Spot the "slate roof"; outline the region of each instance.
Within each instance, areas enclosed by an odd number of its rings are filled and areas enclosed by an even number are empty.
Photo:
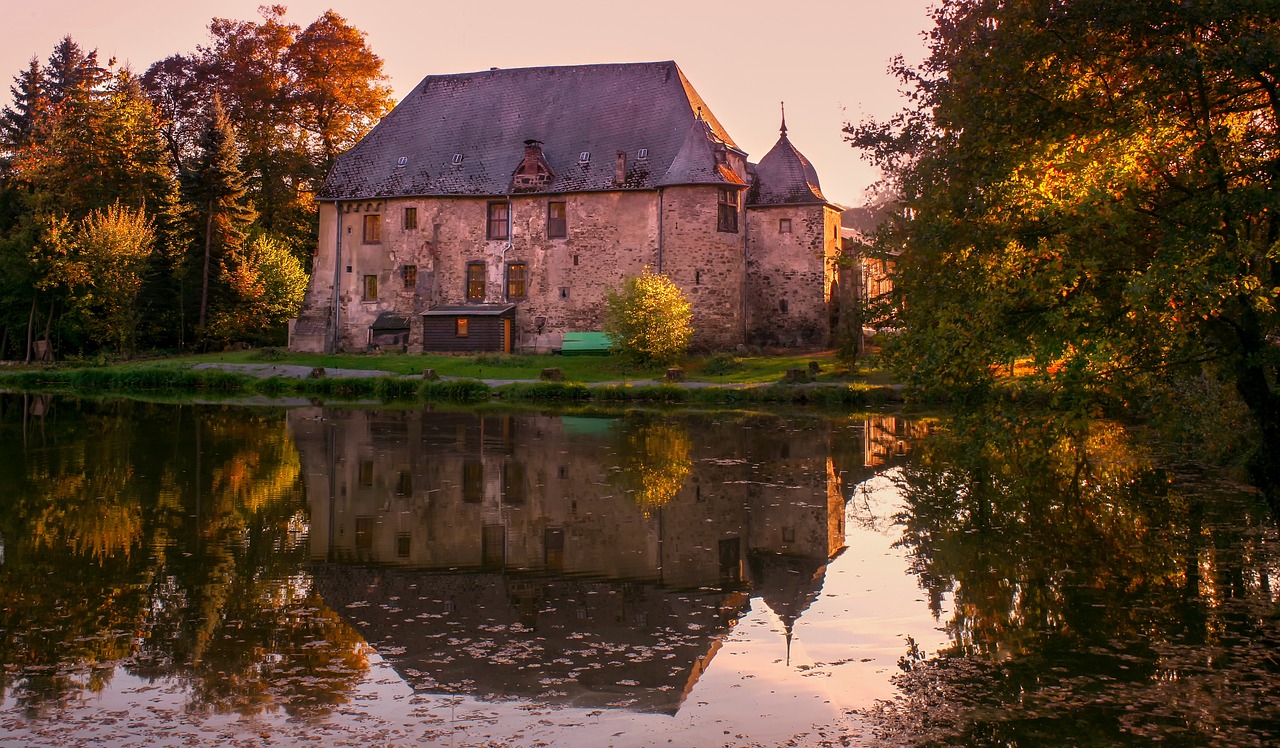
[[[666,186],[700,184],[708,183],[745,185],[744,181],[729,167],[724,162],[718,162],[716,156],[717,138],[708,122],[700,118],[695,118],[687,133],[683,144],[664,175],[656,182],[657,186]]]
[[[319,193],[319,199],[361,199],[396,196],[460,195],[508,195],[512,174],[522,161],[525,140],[538,140],[555,180],[537,191],[546,193],[620,189],[614,182],[617,152],[627,153],[625,189],[652,189],[668,174],[702,116],[715,141],[742,153],[673,61],[529,68],[428,76],[354,148],[339,157]],[[713,161],[700,171],[687,164],[671,176],[680,184],[729,181]],[[587,163],[579,160],[582,152],[591,154]],[[647,159],[639,159],[639,149],[647,149]]]
[[[748,197],[748,205],[819,204],[830,204],[821,191],[816,171],[808,159],[795,148],[786,136],[784,124],[781,136],[777,142],[755,167],[755,181]]]

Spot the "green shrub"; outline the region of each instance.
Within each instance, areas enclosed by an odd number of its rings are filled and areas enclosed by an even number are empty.
[[[505,386],[497,390],[502,398],[513,400],[550,400],[561,401],[570,400],[574,401],[590,399],[591,391],[584,384],[578,383],[552,382],[538,382],[536,383],[518,383]]]
[[[717,376],[729,374],[741,370],[743,366],[741,361],[735,357],[729,354],[718,354],[706,362],[702,368],[702,373],[706,375]]]
[[[435,381],[422,381],[419,386],[418,394],[421,399],[439,401],[472,402],[482,402],[489,399],[492,395],[492,389],[483,382],[476,380],[437,380]]]
[[[374,380],[374,390],[378,397],[385,401],[413,399],[417,396],[420,382],[416,379],[393,377],[380,377]]]

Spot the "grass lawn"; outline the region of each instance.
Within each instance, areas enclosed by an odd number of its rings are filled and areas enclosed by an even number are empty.
[[[254,350],[179,356],[120,364],[126,368],[185,367],[206,362],[296,365],[334,369],[372,369],[417,376],[425,369],[434,369],[440,376],[488,379],[536,380],[544,368],[560,368],[566,380],[586,383],[612,381],[658,380],[663,378],[665,367],[638,367],[625,365],[617,356],[502,355],[498,354],[468,355],[344,354],[309,354],[260,349]],[[810,361],[818,362],[820,369],[817,382],[859,382],[869,384],[890,384],[888,376],[871,359],[863,360],[853,378],[848,377],[846,367],[837,361],[831,351],[768,356],[718,356],[692,357],[681,363],[688,381],[724,384],[781,382],[787,369],[807,369]]]

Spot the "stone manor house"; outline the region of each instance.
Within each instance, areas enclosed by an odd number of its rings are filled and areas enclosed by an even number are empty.
[[[554,349],[564,332],[600,331],[606,291],[647,268],[670,277],[693,304],[694,346],[714,350],[740,345],[819,346],[829,343],[839,309],[840,208],[824,198],[814,166],[788,141],[784,118],[778,143],[756,164],[749,161],[674,62],[663,62],[512,69],[427,77],[355,147],[338,159],[320,192],[320,233],[312,278],[302,310],[291,328],[291,350],[526,351]]]

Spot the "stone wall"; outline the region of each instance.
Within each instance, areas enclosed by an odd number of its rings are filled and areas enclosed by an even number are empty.
[[[748,212],[750,244],[748,254],[747,307],[749,311],[748,340],[758,345],[813,347],[829,345],[831,334],[832,283],[835,279],[839,252],[839,212],[825,204],[753,207]],[[787,222],[791,231],[783,231]]]
[[[700,186],[667,187],[663,192],[663,235],[661,271],[671,277],[693,305],[694,347],[711,350],[724,350],[744,341],[744,332],[742,304],[746,270],[744,256],[746,222],[740,208],[737,232],[717,231],[717,201],[719,186]]]
[[[651,191],[627,191],[553,195],[511,196],[511,239],[486,239],[489,199],[460,197],[407,198],[322,204],[319,247],[306,303],[320,308],[331,305],[337,237],[342,236],[339,276],[341,306],[341,348],[350,351],[366,350],[370,344],[369,327],[384,311],[407,315],[413,320],[429,307],[466,304],[467,264],[485,263],[485,303],[516,303],[515,348],[528,349],[541,334],[601,330],[606,291],[647,267],[669,274],[694,306],[695,345],[708,349],[727,348],[743,341],[744,238],[747,227],[741,212],[738,233],[717,231],[717,187],[693,186]],[[525,298],[508,298],[507,273],[512,263],[524,263],[528,272]],[[548,203],[565,202],[567,237],[548,238]],[[411,325],[410,351],[421,351],[420,325]],[[365,242],[366,220],[377,222],[376,241]],[[366,275],[376,279],[376,296],[366,294]],[[414,226],[406,227],[406,209],[415,211]]]

